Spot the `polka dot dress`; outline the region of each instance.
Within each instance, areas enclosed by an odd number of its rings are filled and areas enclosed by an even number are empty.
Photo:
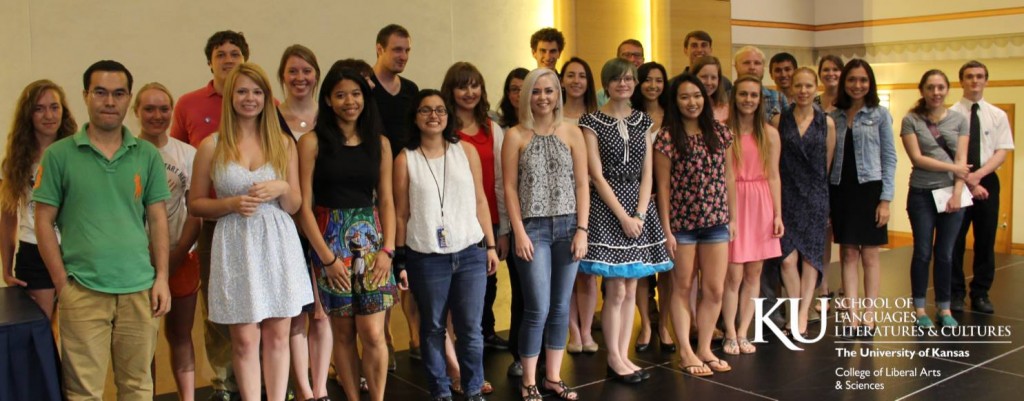
[[[589,219],[588,252],[578,267],[582,272],[606,277],[639,278],[671,269],[672,265],[664,245],[665,240],[658,217],[653,195],[649,200],[642,232],[638,238],[627,237],[614,213],[603,201],[595,188],[591,187],[591,206]],[[639,201],[640,183],[646,152],[646,133],[654,123],[647,114],[634,110],[630,116],[620,120],[599,111],[585,115],[579,121],[580,127],[588,129],[585,135],[596,134],[598,141],[603,175],[623,207],[630,215],[636,212]]]

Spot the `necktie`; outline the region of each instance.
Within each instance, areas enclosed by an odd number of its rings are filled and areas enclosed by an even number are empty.
[[[971,108],[970,125],[969,132],[970,134],[967,160],[968,164],[972,165],[971,171],[974,171],[981,167],[980,156],[980,138],[981,134],[980,119],[978,114],[979,110],[979,103],[974,103]]]

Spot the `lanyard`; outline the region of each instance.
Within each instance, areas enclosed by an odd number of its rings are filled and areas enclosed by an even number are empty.
[[[441,183],[439,183],[431,167],[429,162],[424,153],[422,147],[419,148],[419,152],[423,158],[426,165],[435,183],[435,187],[437,191],[441,208],[441,216],[444,217],[444,202],[446,191],[442,191],[442,184],[445,184],[447,172],[447,152],[448,146],[446,143],[444,147],[443,171]],[[446,186],[444,186],[445,190]]]

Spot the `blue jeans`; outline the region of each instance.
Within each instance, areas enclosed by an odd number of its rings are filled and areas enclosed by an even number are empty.
[[[929,273],[928,269],[934,255],[934,283],[936,303],[939,309],[949,309],[951,297],[951,280],[953,247],[959,231],[964,213],[963,209],[954,213],[941,213],[937,210],[930,190],[911,187],[907,199],[907,210],[912,228],[914,249],[911,264],[912,297],[916,308],[923,308],[925,304]]]
[[[525,304],[522,325],[519,330],[519,352],[522,357],[534,357],[540,354],[542,336],[545,349],[558,350],[564,349],[567,337],[569,314],[569,305],[578,265],[572,258],[571,243],[576,230],[576,214],[524,219],[524,228],[533,245],[533,259],[528,262],[516,256],[516,262]]]
[[[452,322],[458,341],[454,342],[461,374],[462,387],[468,395],[479,394],[484,381],[483,356],[483,339],[481,326],[487,274],[485,249],[475,245],[471,246],[452,254],[424,254],[409,250],[407,258],[407,271],[409,283],[420,313],[420,331],[423,362],[426,368],[429,390],[432,397],[450,396],[450,380],[446,374],[445,349],[446,323],[449,310],[452,314]]]

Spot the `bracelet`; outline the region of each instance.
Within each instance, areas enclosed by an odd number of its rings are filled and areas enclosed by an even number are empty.
[[[589,229],[586,227],[582,226],[578,226],[575,228],[579,231],[582,231],[586,233],[589,233]]]
[[[331,262],[324,264],[323,263],[323,267],[327,267],[332,265],[336,263],[339,259],[339,258],[336,254]]]
[[[389,258],[393,260],[395,256],[395,251],[391,249],[386,247],[383,247],[379,249],[389,257]]]
[[[487,245],[486,248],[488,250],[495,250],[496,248],[496,246],[494,245]]]

